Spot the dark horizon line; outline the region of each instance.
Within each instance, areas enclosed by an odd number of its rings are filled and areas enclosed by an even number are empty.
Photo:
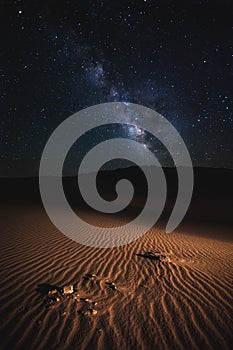
[[[19,179],[23,178],[24,179],[28,179],[39,178],[39,174],[37,175],[31,175],[3,176],[0,175],[0,179]],[[124,170],[128,170],[132,168],[139,167],[136,165],[129,165],[131,166],[120,167],[112,169],[107,169],[99,170],[95,173],[100,173],[98,172],[105,173],[115,171]],[[214,170],[233,171],[233,168],[225,167],[212,167],[198,166],[194,166],[193,169]],[[177,168],[188,168],[190,167],[184,166],[177,166],[179,167],[171,166],[162,166],[163,169],[171,169],[173,170]],[[64,175],[61,177],[66,178],[70,178],[75,177],[79,174],[78,173],[76,174]],[[82,173],[79,175],[84,175],[93,174],[93,170],[92,172]],[[145,165],[141,167],[143,168],[150,167],[157,167],[155,166],[149,166]],[[53,177],[55,175],[46,175],[46,177]]]

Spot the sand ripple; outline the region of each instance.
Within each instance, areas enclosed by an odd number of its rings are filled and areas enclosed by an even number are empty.
[[[167,349],[230,349],[233,331],[232,314],[233,242],[176,233],[166,234],[158,228],[154,228],[143,237],[129,245],[113,249],[98,249],[82,246],[70,240],[56,230],[41,209],[36,208],[5,212],[6,218],[1,234],[0,261],[0,281],[1,349]],[[38,285],[45,283],[58,286],[73,284],[75,288],[75,293],[60,300],[51,307],[45,306],[45,297],[38,292]],[[145,258],[136,254],[142,254],[151,250],[157,250],[170,259],[163,261],[159,261]],[[84,311],[88,309],[86,298],[97,302],[96,308],[97,314],[93,315]],[[99,225],[104,224],[102,217],[92,215],[91,220]],[[96,274],[97,278],[89,279],[84,276],[92,273]],[[116,284],[116,290],[111,287],[110,281]],[[120,222],[112,222],[108,225],[118,225]]]

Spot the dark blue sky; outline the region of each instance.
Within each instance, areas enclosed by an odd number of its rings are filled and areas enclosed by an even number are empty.
[[[231,15],[233,7],[231,1],[142,1],[53,1],[18,1],[1,1],[1,19],[3,38],[3,48],[1,56],[1,65],[0,176],[37,175],[41,154],[45,144],[51,133],[65,118],[87,106],[113,101],[121,101],[137,103],[151,108],[164,115],[178,130],[186,143],[191,155],[194,166],[219,167],[233,167],[233,145],[232,138],[233,130],[232,97],[233,25]],[[78,143],[71,152],[69,166],[71,171],[74,163],[79,161],[79,156],[94,144],[103,139],[120,136],[138,138],[120,126],[116,128],[101,128]],[[146,141],[149,147],[155,151],[163,165],[169,165],[169,156],[161,146],[146,135]]]

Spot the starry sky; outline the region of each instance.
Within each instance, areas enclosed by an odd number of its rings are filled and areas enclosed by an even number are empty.
[[[2,42],[1,63],[0,172],[0,176],[37,176],[41,155],[47,140],[53,131],[61,122],[74,113],[86,107],[101,103],[117,101],[137,103],[153,109],[165,116],[176,128],[185,142],[190,153],[194,166],[233,168],[233,120],[232,107],[233,29],[232,12],[233,8],[232,1],[220,0],[185,1],[125,0],[112,1],[108,0],[84,1],[18,0],[14,1],[2,0],[0,5]],[[72,148],[67,158],[67,172],[72,171],[74,166],[89,149],[99,142],[112,137],[128,137],[143,143],[155,153],[162,165],[168,166],[172,163],[168,153],[149,133],[137,128],[136,119],[131,128],[124,125],[101,127],[83,136]]]

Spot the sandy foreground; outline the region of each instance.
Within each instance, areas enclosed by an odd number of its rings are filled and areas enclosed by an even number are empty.
[[[58,231],[52,224],[43,210],[39,207],[6,207],[2,208],[0,258],[0,315],[1,349],[194,349],[230,349],[233,339],[233,240],[224,238],[224,228],[218,228],[213,236],[211,227],[202,230],[205,234],[194,228],[186,231],[179,229],[171,234],[166,234],[158,225],[141,238],[126,246],[110,249],[100,249],[83,246],[72,241]],[[74,294],[59,295],[58,300],[50,299],[48,290],[74,284]],[[83,213],[89,221],[98,225],[119,225],[117,221],[101,216]],[[158,251],[167,257],[163,262],[142,256],[148,251]],[[87,274],[97,275],[92,277]]]

